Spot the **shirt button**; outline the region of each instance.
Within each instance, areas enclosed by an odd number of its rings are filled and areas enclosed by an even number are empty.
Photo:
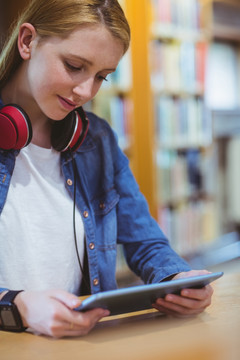
[[[71,179],[68,179],[67,182],[68,185],[71,186],[72,186],[73,183]]]
[[[97,286],[99,283],[99,281],[96,277],[93,281],[94,286]]]
[[[105,205],[104,203],[100,203],[99,207],[100,207],[101,210],[104,210],[106,206]]]
[[[89,247],[92,251],[95,247],[94,243],[90,243],[89,246]]]
[[[85,219],[86,218],[89,216],[89,215],[88,211],[84,211],[83,215]]]

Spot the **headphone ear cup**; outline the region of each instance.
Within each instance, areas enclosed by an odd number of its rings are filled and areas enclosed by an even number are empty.
[[[31,123],[27,115],[22,108],[14,104],[10,104],[3,107],[0,111],[0,148],[7,150],[14,149],[18,150],[28,145],[32,138],[32,130]]]
[[[79,108],[74,111],[70,113],[67,117],[60,121],[54,121],[52,128],[51,141],[53,148],[58,151],[63,152],[69,149],[72,151],[76,151],[80,146],[85,138],[88,130],[89,125],[89,121],[86,116],[84,110],[81,108]]]

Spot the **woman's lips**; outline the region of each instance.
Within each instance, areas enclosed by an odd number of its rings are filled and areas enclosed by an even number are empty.
[[[74,103],[68,99],[64,98],[60,96],[58,96],[60,102],[62,106],[66,109],[71,111],[75,109],[74,108],[78,107],[76,106],[78,105]]]

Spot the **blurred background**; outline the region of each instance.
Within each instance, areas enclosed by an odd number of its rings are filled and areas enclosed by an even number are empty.
[[[194,268],[205,268],[212,270],[234,271],[240,268],[240,244],[239,240],[240,222],[240,0],[122,0],[120,2],[124,9],[132,30],[132,38],[131,47],[122,60],[117,70],[104,85],[95,100],[85,106],[85,110],[90,110],[107,119],[118,135],[119,144],[130,160],[130,165],[142,191],[148,201],[151,213],[168,237],[174,249],[189,261]],[[0,0],[0,48],[1,48],[14,21],[24,6],[28,4],[30,0]],[[119,284],[126,284],[135,278],[127,269],[120,247],[117,272]]]

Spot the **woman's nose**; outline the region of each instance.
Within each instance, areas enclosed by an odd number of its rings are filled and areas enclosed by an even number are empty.
[[[73,89],[73,93],[77,95],[83,102],[88,101],[93,98],[95,94],[94,91],[94,80],[90,78],[89,78],[79,84],[77,84]]]

